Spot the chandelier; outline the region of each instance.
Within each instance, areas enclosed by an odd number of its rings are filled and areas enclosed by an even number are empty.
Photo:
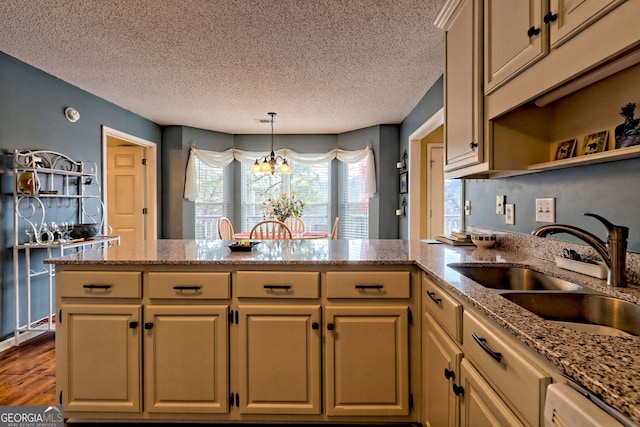
[[[251,169],[251,173],[269,173],[273,174],[276,172],[283,174],[291,174],[291,169],[286,158],[280,156],[276,156],[274,152],[274,119],[277,113],[273,112],[269,112],[271,128],[271,153],[256,160]]]

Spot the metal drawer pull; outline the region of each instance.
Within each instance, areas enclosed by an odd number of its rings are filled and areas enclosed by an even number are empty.
[[[492,358],[498,362],[501,362],[502,354],[499,352],[495,352],[489,348],[486,344],[486,340],[485,338],[481,338],[476,335],[476,333],[472,333],[472,336],[475,341],[480,345],[483,350],[489,354]]]
[[[89,284],[85,284],[84,283],[83,288],[88,289],[110,289],[111,287],[111,285],[103,285]]]
[[[199,291],[201,288],[201,286],[197,286],[173,286],[173,289],[177,291],[187,291],[185,290]]]
[[[378,285],[368,285],[358,284],[360,285],[355,285],[355,288],[358,289],[363,290],[372,289],[376,289],[378,290],[383,289],[384,286],[382,285],[376,284]]]
[[[263,285],[264,289],[269,290],[279,290],[277,289],[284,290],[289,290],[293,287],[290,285]]]
[[[442,300],[440,298],[436,298],[435,295],[436,295],[435,292],[426,291],[427,294],[432,301],[439,305],[440,305]]]

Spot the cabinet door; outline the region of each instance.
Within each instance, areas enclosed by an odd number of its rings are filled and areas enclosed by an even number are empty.
[[[547,2],[540,0],[484,0],[484,59],[485,93],[489,93],[527,67],[543,57],[548,53],[548,26],[542,24],[542,20]]]
[[[146,308],[144,328],[145,364],[145,404],[147,412],[158,413],[178,412],[183,413],[228,413],[228,322],[227,317],[228,307],[224,305],[151,305]]]
[[[252,414],[320,414],[321,410],[320,305],[239,305],[239,346],[240,371],[239,408],[241,413]]]
[[[459,383],[455,385],[463,389],[457,389],[458,394],[461,398],[462,402],[461,409],[461,427],[475,427],[479,426],[488,427],[516,427],[524,425],[510,410],[468,361],[464,358],[461,363],[460,376]]]
[[[141,306],[124,304],[61,304],[60,309],[60,318],[56,334],[56,380],[65,411],[114,412],[141,412],[141,326],[139,322],[141,318]]]
[[[452,391],[452,387],[460,373],[460,364],[462,357],[462,352],[436,323],[432,317],[427,315],[425,339],[426,362],[425,366],[426,376],[426,415],[429,426],[445,426],[454,427],[458,425],[459,413],[459,400]]]
[[[552,49],[558,47],[577,34],[583,29],[622,3],[627,0],[551,0],[550,14],[554,15],[553,20],[550,24],[550,41]]]
[[[483,158],[483,134],[481,84],[481,3],[477,0],[462,0],[445,32],[445,121],[446,157],[445,172],[482,162]]]
[[[410,387],[409,378],[408,306],[380,307],[343,307],[333,306],[326,308],[326,367],[327,415],[408,415]]]

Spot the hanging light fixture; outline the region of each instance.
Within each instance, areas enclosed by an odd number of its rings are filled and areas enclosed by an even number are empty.
[[[276,156],[274,152],[274,119],[277,113],[273,112],[266,113],[270,116],[271,132],[271,150],[270,154],[256,160],[251,169],[251,173],[269,173],[273,174],[276,172],[283,174],[291,174],[291,169],[286,158],[280,156]],[[278,164],[281,160],[282,164]]]

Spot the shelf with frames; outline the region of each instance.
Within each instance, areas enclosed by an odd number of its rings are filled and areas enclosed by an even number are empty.
[[[18,345],[23,334],[34,331],[55,330],[55,267],[51,264],[44,265],[40,259],[66,255],[74,251],[97,247],[104,247],[121,242],[119,236],[110,236],[106,231],[109,227],[105,225],[104,208],[98,177],[97,165],[93,162],[77,161],[62,153],[44,150],[14,150],[13,155],[13,195],[14,217],[13,249],[15,316],[14,344]],[[97,236],[87,239],[72,239],[70,234],[73,224],[92,223],[97,225],[100,231]],[[41,301],[46,298],[47,316],[35,314],[31,307],[37,293]],[[35,278],[44,276],[44,283],[34,287]],[[46,288],[46,296],[40,288]],[[57,227],[48,227],[54,223]]]

